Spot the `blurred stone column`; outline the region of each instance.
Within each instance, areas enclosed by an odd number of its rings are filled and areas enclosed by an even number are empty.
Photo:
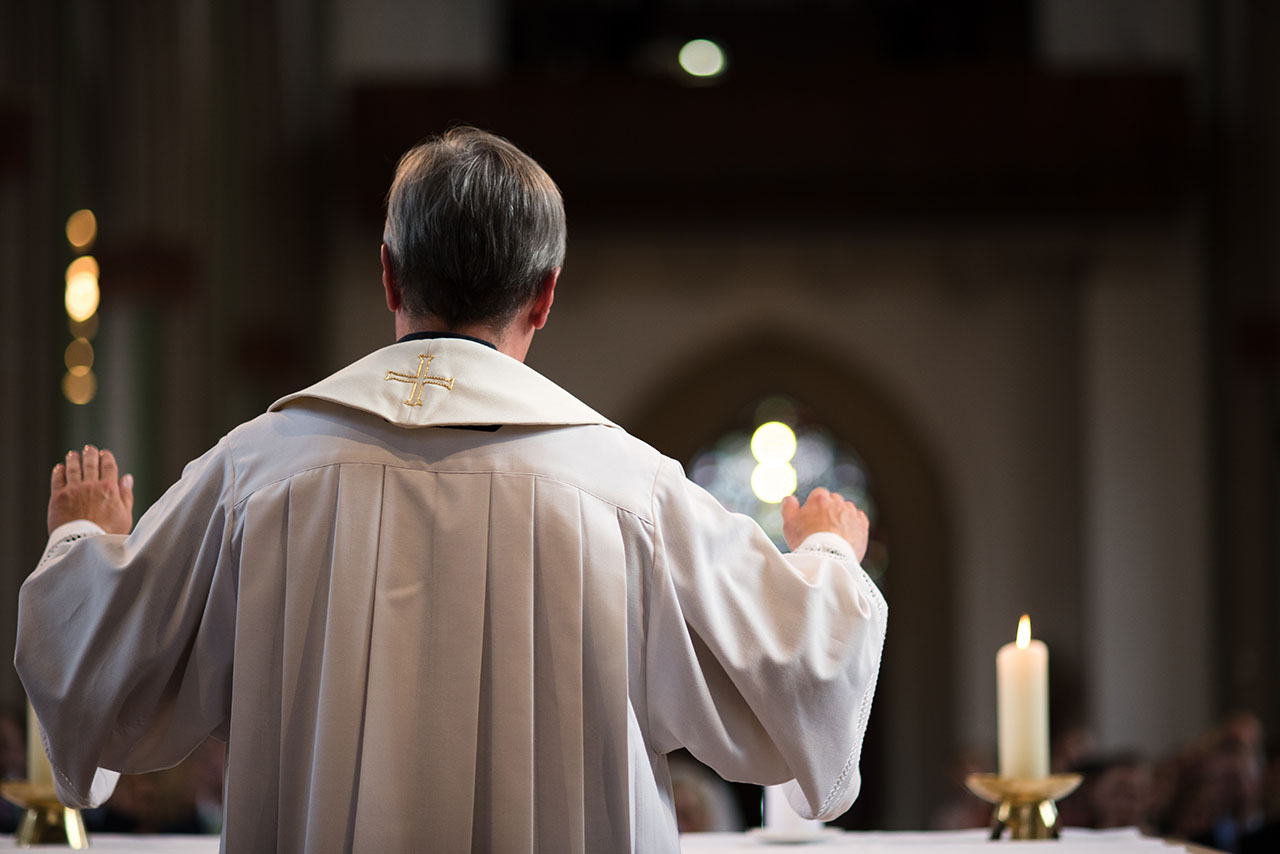
[[[1280,728],[1280,513],[1280,5],[1264,0],[1226,0],[1206,5],[1206,42],[1213,69],[1206,92],[1206,112],[1211,131],[1207,143],[1208,324],[1213,340],[1215,482],[1213,493],[1216,507],[1215,578],[1217,642],[1214,685],[1218,715],[1246,707],[1260,715],[1272,739]]]
[[[1145,244],[1137,238],[1112,249],[1103,271],[1089,282],[1084,303],[1085,374],[1082,421],[1085,437],[1085,599],[1086,673],[1094,730],[1102,749],[1136,749],[1152,757],[1164,756],[1194,738],[1211,721],[1211,652],[1212,576],[1209,550],[1210,508],[1207,456],[1207,384],[1197,228],[1190,219],[1167,237]],[[1169,253],[1168,247],[1182,243],[1183,252]]]
[[[0,4],[0,402],[0,468],[5,478],[0,500],[0,657],[12,661],[18,587],[35,565],[46,538],[45,518],[49,471],[57,455],[56,396],[61,370],[61,272],[56,262],[62,229],[53,202],[56,166],[57,91],[60,81],[58,38],[59,3]],[[12,666],[0,667],[0,714],[11,715],[22,725],[25,696]]]

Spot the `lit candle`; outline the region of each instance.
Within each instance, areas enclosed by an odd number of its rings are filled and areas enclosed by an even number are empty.
[[[1048,652],[1045,643],[1030,638],[1030,619],[1024,614],[1019,623],[1016,643],[1005,644],[997,654],[997,687],[998,761],[1000,777],[1008,778],[1037,779],[1047,777],[1049,768],[1048,728]]]
[[[29,782],[49,785],[53,784],[52,768],[44,750],[38,720],[32,707],[29,702],[27,706],[28,730],[27,750],[28,774]]]

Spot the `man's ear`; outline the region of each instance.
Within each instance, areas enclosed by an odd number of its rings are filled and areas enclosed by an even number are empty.
[[[389,249],[384,242],[380,250],[380,255],[382,270],[382,279],[387,307],[393,313],[399,309],[402,303],[400,291],[393,269]]]
[[[546,324],[554,299],[554,293],[561,267],[556,267],[544,278],[538,294],[531,308],[529,318],[534,329],[542,329]]]

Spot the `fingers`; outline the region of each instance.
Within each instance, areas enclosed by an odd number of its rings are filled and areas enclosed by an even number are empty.
[[[784,519],[788,518],[800,510],[800,503],[794,494],[784,497],[781,503],[781,511]]]
[[[93,482],[99,479],[99,472],[100,452],[95,446],[86,444],[81,454],[81,460],[82,476],[85,481]]]
[[[98,464],[100,477],[103,481],[114,483],[119,479],[119,474],[118,465],[113,453],[109,450],[103,449],[99,454],[98,458],[99,460]]]
[[[79,484],[82,480],[81,457],[79,453],[73,450],[68,452],[65,458],[65,462],[66,478],[68,485],[72,485]]]
[[[51,475],[51,489],[56,490],[71,485],[99,480],[116,481],[118,477],[118,463],[110,450],[100,450],[94,445],[86,445],[82,452],[68,451],[63,462],[55,466]]]
[[[134,479],[132,474],[127,474],[119,480],[119,486],[121,498],[126,508],[131,516],[134,500],[133,489]]]
[[[837,492],[832,492],[822,487],[816,487],[810,493],[805,503],[813,502],[820,505],[826,502],[839,503],[852,503],[845,499],[843,495]]]

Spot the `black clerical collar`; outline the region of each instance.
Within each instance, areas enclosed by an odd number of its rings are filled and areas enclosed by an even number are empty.
[[[448,339],[459,339],[466,340],[481,344],[497,351],[495,344],[486,340],[464,334],[445,331],[421,331],[409,333],[399,339],[397,343],[415,340]]]

